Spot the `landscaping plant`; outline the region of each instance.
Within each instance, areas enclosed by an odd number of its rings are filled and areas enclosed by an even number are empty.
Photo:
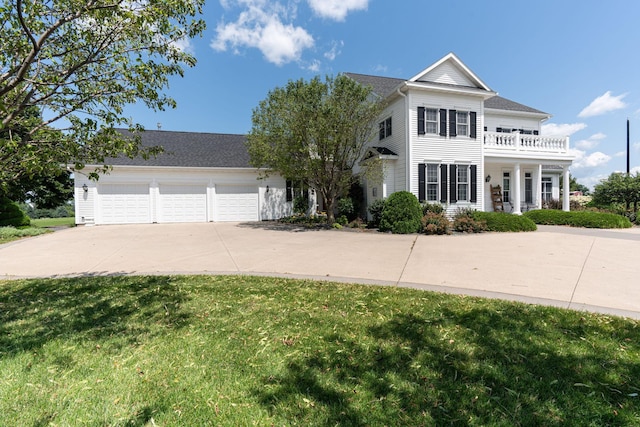
[[[475,221],[486,223],[486,231],[503,232],[514,232],[535,231],[537,228],[535,223],[529,218],[523,215],[516,215],[500,212],[484,212],[476,211],[472,214]]]
[[[390,231],[395,234],[409,234],[418,232],[421,229],[422,209],[415,195],[407,191],[401,191],[391,194],[387,199],[383,210],[379,228],[382,231]]]
[[[533,210],[523,214],[523,216],[530,219],[537,224],[554,225],[567,225],[576,227],[593,228],[630,228],[632,224],[627,217],[611,213],[584,211],[570,212],[554,210]]]

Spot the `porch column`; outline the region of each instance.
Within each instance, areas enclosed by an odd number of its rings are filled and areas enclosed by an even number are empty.
[[[563,211],[570,211],[570,183],[569,170],[568,166],[563,166],[563,184],[562,188],[563,196],[562,194],[563,206]]]
[[[542,193],[541,189],[542,185],[542,164],[538,164],[537,185],[536,195],[537,205],[537,209],[542,209]]]
[[[520,163],[516,163],[514,166],[514,183],[512,191],[514,196],[513,198],[514,204],[514,208],[512,213],[519,215],[521,214],[521,183],[520,173],[521,175]]]

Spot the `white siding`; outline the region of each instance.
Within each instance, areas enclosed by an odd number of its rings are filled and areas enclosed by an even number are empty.
[[[411,155],[410,176],[410,191],[418,197],[418,163],[432,163],[464,165],[477,165],[477,202],[472,204],[459,202],[445,206],[449,213],[453,213],[458,207],[470,207],[476,209],[482,209],[482,181],[483,171],[482,150],[483,108],[483,100],[479,97],[448,94],[419,92],[411,95],[410,118]],[[445,137],[434,134],[418,135],[417,124],[417,107],[463,111],[469,112],[473,111],[477,113],[476,123],[477,135],[475,139],[465,136]],[[447,135],[451,135],[448,128],[450,122],[447,117]]]
[[[528,130],[535,130],[540,131],[540,120],[535,118],[531,118],[520,116],[516,114],[510,116],[508,113],[500,114],[492,113],[485,113],[485,124],[488,132],[496,132],[497,128],[523,129]]]
[[[431,82],[470,87],[476,86],[468,79],[467,75],[450,62],[445,62],[428,73],[420,77],[417,81]]]
[[[252,215],[241,214],[241,209],[236,209],[237,221],[276,219],[291,213],[291,203],[285,203],[285,180],[276,174],[264,180],[259,180],[256,170],[248,169],[168,168],[154,167],[116,167],[107,175],[102,175],[97,183],[89,180],[80,172],[74,174],[75,185],[76,224],[95,224],[145,222],[201,222],[215,220],[216,206],[216,190],[230,185],[252,189]],[[85,193],[82,187],[86,183],[89,190]],[[237,200],[239,205],[245,204],[246,200]],[[232,220],[228,213],[225,220]],[[265,191],[269,185],[269,192]]]

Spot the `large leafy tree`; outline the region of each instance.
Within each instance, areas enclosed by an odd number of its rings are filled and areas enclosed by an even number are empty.
[[[142,148],[138,137],[125,138],[115,127],[141,128],[123,114],[125,106],[138,102],[156,111],[175,106],[175,101],[163,93],[171,76],[183,74],[183,67],[195,65],[195,58],[183,47],[185,41],[201,34],[205,23],[199,18],[204,0],[3,0],[0,7],[0,126],[5,132],[0,138],[0,188],[17,179],[42,175],[64,164],[75,164],[78,169],[88,163],[103,164],[106,158],[124,154],[130,156],[154,154],[159,148]],[[34,107],[37,113],[29,112]]]
[[[631,206],[636,213],[640,202],[640,174],[636,173],[636,175],[619,173],[613,173],[605,180],[595,186],[593,194],[593,200],[594,204],[599,205],[624,204],[628,211]]]
[[[369,87],[365,87],[344,75],[335,78],[329,76],[323,81],[317,77],[309,81],[301,80],[288,82],[285,87],[273,89],[252,113],[252,128],[247,139],[247,143],[251,164],[262,170],[265,175],[272,171],[276,171],[288,179],[299,180],[316,189],[324,203],[330,223],[334,222],[334,211],[338,197],[343,196],[358,177],[354,172],[354,167],[362,160],[383,105],[375,97]],[[376,162],[366,162],[360,172],[365,174],[374,168]]]

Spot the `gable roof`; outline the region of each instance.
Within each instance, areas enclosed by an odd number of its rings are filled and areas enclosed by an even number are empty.
[[[480,89],[490,92],[494,92],[453,53],[449,53],[438,61],[428,67],[410,79],[409,82],[421,82],[436,83],[462,86]]]
[[[248,151],[245,145],[246,135],[206,133],[147,130],[140,133],[141,142],[144,147],[159,146],[164,147],[164,152],[155,157],[151,157],[147,160],[140,157],[132,159],[125,157],[110,158],[105,160],[105,164],[124,166],[200,167],[233,168],[250,168]],[[132,135],[126,130],[121,129],[117,130],[124,135]]]

